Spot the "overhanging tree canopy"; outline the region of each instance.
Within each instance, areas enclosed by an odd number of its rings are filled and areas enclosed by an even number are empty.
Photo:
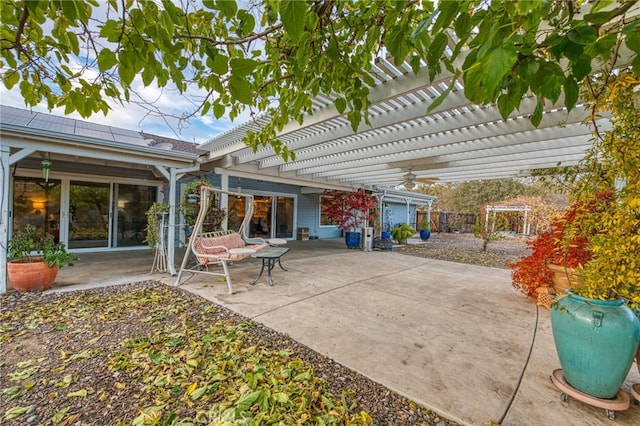
[[[174,87],[185,94],[198,90],[193,110],[185,113],[236,117],[245,107],[268,117],[268,122],[258,133],[249,133],[246,142],[251,146],[270,145],[286,160],[293,155],[275,136],[291,119],[300,122],[313,110],[313,98],[320,93],[331,97],[338,112],[345,112],[354,130],[368,118],[368,95],[373,82],[370,74],[374,57],[388,55],[397,64],[408,62],[416,72],[426,63],[430,80],[444,73],[451,75],[449,86],[429,108],[436,108],[462,78],[466,98],[478,104],[496,103],[503,118],[519,107],[526,92],[534,94],[537,105],[530,117],[534,125],[540,122],[545,101],[573,108],[579,100],[579,83],[594,72],[612,73],[623,62],[639,70],[640,33],[636,2],[580,1],[440,1],[330,1],[262,0],[244,8],[234,1],[184,0],[179,6],[168,0],[109,1],[106,6],[96,1],[11,1],[3,3],[0,46],[3,84],[10,89],[18,86],[27,105],[35,105],[45,99],[49,107],[63,106],[68,113],[76,110],[85,117],[99,111],[108,112],[107,97],[124,102],[135,99],[132,83],[139,77],[145,86]]]

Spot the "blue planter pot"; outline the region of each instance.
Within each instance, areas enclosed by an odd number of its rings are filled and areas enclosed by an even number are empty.
[[[612,398],[616,396],[630,369],[640,341],[640,321],[633,311],[624,305],[622,301],[607,301],[591,299],[571,294],[559,299],[551,311],[551,320],[553,335],[559,359],[565,378],[570,385],[582,392],[600,398]]]
[[[358,232],[346,232],[345,235],[345,242],[348,249],[356,249],[360,247],[361,234]]]
[[[421,240],[424,241],[430,240],[429,239],[431,235],[431,230],[422,230],[422,228],[419,232]]]

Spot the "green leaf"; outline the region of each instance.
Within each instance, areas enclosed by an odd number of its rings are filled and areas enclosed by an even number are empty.
[[[248,410],[258,399],[262,394],[263,390],[257,390],[259,391],[254,391],[242,394],[235,404],[236,406],[236,412],[239,413]]]
[[[401,64],[405,59],[409,51],[409,46],[405,39],[405,34],[402,28],[396,27],[391,30],[384,39],[384,43],[393,58],[396,65]]]
[[[542,119],[543,107],[543,100],[538,97],[538,101],[535,109],[530,119],[533,125],[537,127],[540,123]]]
[[[230,63],[233,75],[240,77],[244,77],[252,73],[257,66],[258,62],[252,59],[240,58],[231,59]]]
[[[135,72],[133,68],[125,65],[121,62],[118,67],[118,73],[120,76],[123,86],[128,87],[132,82],[135,76]]]
[[[595,42],[598,35],[596,29],[584,23],[573,28],[567,35],[567,38],[573,42],[579,44],[587,45]]]
[[[23,406],[13,407],[7,410],[4,415],[3,419],[6,420],[10,420],[16,418],[25,413],[34,406],[32,405],[28,406]]]
[[[202,386],[196,389],[192,392],[189,395],[192,400],[196,400],[198,399],[205,394],[208,389],[209,386],[207,384],[206,386]]]
[[[216,103],[213,105],[213,109],[214,117],[218,119],[222,117],[225,113],[226,109],[225,106],[218,103]]]
[[[76,2],[72,1],[61,1],[60,3],[62,7],[62,9],[63,15],[71,21],[72,21],[76,20],[77,16]]]
[[[27,368],[23,370],[18,371],[9,375],[11,381],[18,381],[23,380],[31,376],[37,372],[39,368],[33,367],[31,368]]]
[[[579,97],[579,87],[575,79],[568,75],[564,84],[565,101],[564,102],[568,110],[571,110],[576,104]]]
[[[517,52],[510,40],[504,40],[502,45],[491,50],[481,61],[481,69],[484,76],[484,84],[488,95],[491,96],[499,85],[506,74],[513,66],[517,60]]]
[[[336,98],[334,101],[334,106],[335,104],[337,111],[341,114],[345,112],[347,104],[345,98],[339,97],[341,98]]]
[[[452,79],[450,84],[445,91],[430,104],[427,110],[427,112],[431,112],[432,111],[440,105],[446,98],[453,89],[455,87],[455,83],[459,77],[460,76],[460,72],[458,70]]]
[[[229,78],[228,86],[232,97],[239,102],[247,105],[252,103],[253,99],[253,95],[250,83],[245,79],[234,75]]]
[[[234,17],[237,11],[237,1],[221,0],[217,0],[214,7],[221,11],[222,15],[230,18]]]
[[[88,393],[86,389],[80,389],[80,390],[73,392],[68,393],[67,396],[68,397],[86,397]]]
[[[285,31],[294,42],[300,41],[301,36],[304,28],[305,18],[307,11],[307,6],[306,1],[298,0],[283,0],[280,4],[280,14],[283,25]]]
[[[10,90],[11,89],[20,81],[20,75],[18,72],[12,71],[8,71],[3,74],[3,79],[5,87]]]
[[[60,423],[63,419],[66,414],[70,409],[71,407],[68,406],[60,410],[55,413],[51,420],[55,424]]]
[[[439,60],[443,54],[447,45],[448,41],[448,37],[443,33],[438,33],[434,38],[429,49],[428,55],[428,59],[429,63],[433,63]]]
[[[211,70],[218,75],[222,75],[227,73],[229,68],[229,59],[227,56],[220,54],[215,54],[213,56],[209,56],[213,60]]]
[[[97,60],[98,64],[98,68],[100,72],[104,72],[114,67],[118,63],[115,53],[110,50],[106,48],[102,49],[98,55]]]

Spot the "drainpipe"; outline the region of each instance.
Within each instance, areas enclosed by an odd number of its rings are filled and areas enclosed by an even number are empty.
[[[169,273],[173,276],[177,275],[175,268],[175,246],[176,224],[176,198],[177,194],[176,185],[178,179],[186,173],[190,172],[199,171],[202,159],[198,157],[196,164],[192,166],[183,168],[170,168],[169,191],[169,202],[170,208],[167,238],[168,242],[167,247],[168,251],[167,256]]]
[[[0,142],[0,188],[2,189],[0,197],[0,277],[4,278],[0,282],[0,294],[5,294],[7,291],[7,270],[9,223],[9,196],[12,192],[10,174],[10,166],[16,163],[34,153],[36,149],[24,148],[10,156],[10,147]]]

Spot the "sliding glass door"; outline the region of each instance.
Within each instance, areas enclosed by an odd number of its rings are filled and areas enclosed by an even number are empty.
[[[157,188],[153,187],[136,185],[118,184],[114,188],[114,197],[117,201],[114,203],[118,213],[114,217],[115,223],[113,228],[118,230],[113,234],[113,247],[139,246],[144,244],[145,230],[147,223],[146,212],[156,199]]]
[[[85,182],[72,181],[70,185],[69,198],[69,236],[68,247],[72,249],[79,248],[96,248],[109,246],[109,228],[111,184],[107,183]]]
[[[60,226],[61,181],[52,179],[45,183],[41,178],[16,177],[14,181],[13,192],[13,233],[23,230],[28,224],[43,232],[52,235],[57,243],[60,238],[59,230]]]
[[[249,237],[274,238],[293,238],[294,234],[294,198],[282,195],[274,196],[256,195],[254,198],[254,213],[249,226]]]

